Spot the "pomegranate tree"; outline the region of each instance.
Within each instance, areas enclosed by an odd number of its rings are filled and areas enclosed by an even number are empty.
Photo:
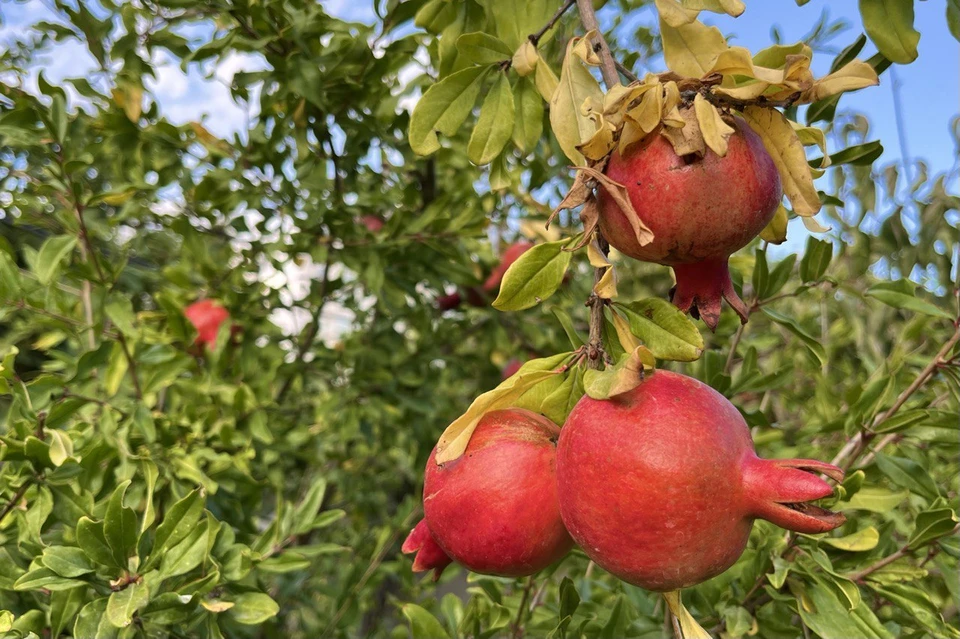
[[[655,591],[670,591],[694,585],[721,573],[735,563],[744,550],[754,519],[761,518],[793,531],[810,534],[830,531],[845,522],[844,516],[808,503],[832,495],[832,487],[814,473],[822,473],[840,481],[843,472],[835,466],[812,460],[767,460],[756,457],[747,425],[736,408],[717,391],[691,377],[660,370],[650,374],[633,390],[603,401],[584,396],[576,405],[563,428],[558,446],[557,473],[561,515],[571,536],[596,563],[625,581]]]
[[[558,503],[555,467],[556,443],[560,430],[553,422],[522,408],[490,411],[482,417],[463,455],[439,466],[435,461],[436,449],[427,462],[424,487],[424,519],[412,531],[402,547],[403,553],[417,552],[413,567],[415,571],[435,569],[435,578],[453,560],[474,572],[513,577],[533,574],[555,562],[569,551],[573,543],[561,520]]]
[[[654,234],[653,241],[641,247],[626,215],[610,195],[601,189],[599,223],[604,236],[618,251],[639,260],[672,266],[677,280],[672,302],[680,309],[700,317],[713,329],[718,324],[722,297],[746,322],[748,310],[733,288],[728,269],[728,257],[756,237],[771,220],[782,198],[781,182],[777,168],[757,134],[739,118],[733,118],[734,132],[728,140],[728,153],[722,158],[708,148],[702,157],[696,154],[678,156],[670,142],[662,135],[653,135],[628,150],[624,156],[615,153],[611,156],[605,172],[608,177],[626,187],[631,203],[639,217]]]

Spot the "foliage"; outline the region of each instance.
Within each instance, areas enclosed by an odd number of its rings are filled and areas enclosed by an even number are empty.
[[[821,125],[834,152],[811,163],[829,233],[809,240],[797,257],[759,242],[733,257],[734,278],[753,314],[744,329],[726,313],[716,333],[705,333],[664,303],[671,284],[666,268],[561,249],[584,228],[567,213],[543,231],[550,209],[561,200],[572,145],[563,130],[594,132],[602,118],[568,119],[595,80],[576,14],[544,0],[379,1],[373,27],[332,18],[320,5],[282,2],[57,3],[57,20],[40,22],[0,56],[0,236],[0,631],[7,636],[85,637],[422,636],[663,636],[662,599],[612,579],[578,552],[533,579],[517,582],[448,570],[438,585],[412,574],[398,546],[418,516],[423,463],[447,424],[468,437],[473,400],[527,402],[559,421],[583,392],[607,394],[651,362],[703,378],[742,408],[764,457],[839,457],[851,470],[834,499],[850,522],[831,535],[785,537],[759,522],[744,556],[729,572],[683,594],[686,606],[703,628],[729,636],[822,637],[958,636],[958,390],[956,270],[958,199],[955,174],[931,174],[921,162],[880,166],[867,119],[838,107],[838,94],[786,112],[791,120]],[[155,82],[163,59],[206,73],[241,53],[264,63],[232,77],[231,96],[258,114],[231,138],[215,136],[209,122],[174,123],[162,112]],[[861,1],[867,35],[881,51],[872,68],[916,58],[911,1]],[[496,304],[437,311],[438,295],[477,286],[496,261],[497,247],[521,233],[540,243],[509,268]],[[601,296],[616,299],[602,324],[611,377],[573,367],[552,375],[588,342],[593,267],[610,274]],[[99,65],[97,73],[52,84],[36,69],[56,42],[81,41]],[[182,309],[198,298],[215,298],[231,312],[214,348],[198,348]],[[631,35],[633,54],[613,41],[614,56],[627,65],[660,52],[658,30],[641,26]],[[540,357],[496,390],[503,364]],[[861,53],[863,36],[836,58],[835,71]],[[608,12],[625,14],[643,3],[620,0]],[[956,3],[948,3],[948,23],[957,34]],[[784,219],[774,237],[801,230]],[[371,214],[385,223],[377,231],[361,222]],[[738,3],[683,2],[709,9]],[[412,117],[406,105],[423,91]]]

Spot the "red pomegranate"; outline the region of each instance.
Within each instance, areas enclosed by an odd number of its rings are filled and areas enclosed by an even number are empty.
[[[629,150],[624,157],[614,152],[606,169],[606,175],[627,188],[631,202],[639,217],[654,234],[653,242],[641,247],[626,216],[613,199],[601,189],[600,198],[600,228],[609,243],[623,253],[638,260],[673,266],[677,282],[672,302],[679,308],[702,318],[711,329],[716,329],[723,297],[746,323],[748,310],[733,288],[728,269],[728,257],[756,237],[772,218],[783,196],[779,172],[759,137],[741,118],[734,118],[732,125],[736,131],[728,139],[728,153],[721,158],[708,149],[703,157],[694,154],[678,157],[669,141],[661,135],[653,135]]]
[[[572,537],[596,563],[623,580],[653,591],[670,591],[695,585],[723,572],[737,561],[745,547],[754,519],[762,518],[789,530],[809,534],[826,532],[843,524],[844,516],[808,503],[831,495],[832,487],[814,473],[823,473],[839,481],[844,474],[838,467],[812,460],[767,460],[756,457],[747,425],[735,407],[718,392],[693,378],[659,369],[646,377],[637,388],[602,402],[583,396],[564,425],[558,445],[557,476],[562,518]]]
[[[369,232],[376,234],[382,229],[385,223],[383,219],[376,215],[369,214],[361,216],[360,220]]]
[[[482,417],[463,455],[457,459],[438,466],[434,460],[436,449],[431,454],[426,469],[424,489],[424,520],[415,527],[403,545],[403,552],[418,552],[413,567],[415,571],[434,569],[436,577],[452,559],[473,572],[513,577],[533,574],[557,561],[571,549],[573,543],[561,521],[558,504],[555,467],[556,442],[560,428],[545,418],[522,408],[490,411]]]
[[[533,248],[534,244],[527,241],[521,241],[512,244],[506,248],[502,256],[499,264],[493,269],[483,285],[483,290],[489,293],[495,293],[498,291],[504,275],[509,267],[521,256],[528,250]]]
[[[214,300],[204,299],[191,304],[184,309],[184,315],[196,329],[198,334],[194,346],[214,348],[220,325],[230,317],[228,311]]]

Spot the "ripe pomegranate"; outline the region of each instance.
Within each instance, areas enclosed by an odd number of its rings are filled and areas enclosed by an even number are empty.
[[[204,299],[191,304],[184,309],[184,315],[196,329],[198,333],[194,345],[199,348],[205,347],[214,348],[220,325],[230,317],[228,311],[214,300]]]
[[[830,496],[833,488],[813,473],[823,473],[839,481],[844,473],[835,466],[812,460],[767,460],[756,457],[747,425],[735,407],[718,392],[693,378],[662,370],[649,374],[637,388],[602,402],[583,396],[563,427],[558,446],[557,475],[562,519],[573,538],[596,563],[623,580],[653,591],[670,591],[695,585],[723,572],[737,561],[745,548],[754,518],[762,518],[786,529],[809,534],[826,532],[843,524],[845,517],[807,502]]]
[[[376,215],[369,214],[361,216],[360,220],[369,232],[376,234],[382,229],[385,223],[383,219]]]
[[[436,577],[452,559],[473,572],[513,577],[533,574],[557,561],[574,545],[561,520],[558,505],[555,466],[555,444],[560,431],[556,425],[544,417],[523,409],[490,411],[482,417],[463,455],[457,459],[438,466],[434,460],[436,449],[432,452],[426,468],[424,490],[424,519],[412,531],[403,545],[403,552],[419,551],[412,567],[416,571],[434,568]]]
[[[533,248],[534,244],[527,241],[521,241],[512,244],[505,249],[500,262],[492,271],[483,285],[483,290],[489,293],[495,293],[498,291],[504,275],[509,267],[521,256],[528,250]]]
[[[678,156],[669,141],[661,135],[653,135],[630,149],[624,157],[614,152],[606,169],[606,176],[626,187],[632,204],[639,217],[654,233],[653,242],[641,247],[625,214],[611,197],[602,189],[600,195],[600,228],[609,243],[623,253],[638,260],[673,266],[677,282],[672,301],[680,309],[702,318],[711,329],[716,329],[723,297],[746,323],[749,312],[733,288],[728,269],[728,257],[756,237],[771,220],[782,198],[779,172],[759,137],[741,118],[732,121],[735,131],[728,140],[728,153],[721,158],[708,149],[702,158],[695,154]]]

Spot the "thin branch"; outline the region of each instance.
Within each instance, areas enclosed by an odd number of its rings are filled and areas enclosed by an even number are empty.
[[[604,322],[604,312],[605,301],[595,293],[591,293],[587,303],[590,308],[589,327],[589,335],[587,349],[587,358],[586,365],[593,369],[599,369],[604,360],[604,350],[602,337]],[[596,239],[601,252],[605,257],[609,252],[609,245],[598,228],[596,234]],[[599,283],[605,271],[605,267],[601,267],[594,270],[594,288]]]
[[[588,31],[596,30],[598,34],[598,51],[601,61],[601,73],[608,90],[612,89],[615,85],[620,84],[618,72],[608,44],[600,29],[593,5],[592,0],[577,0],[578,9],[584,28]]]
[[[860,581],[868,575],[894,562],[912,552],[906,545],[888,556],[861,570],[851,574],[845,575],[850,580],[856,582]]]
[[[518,609],[516,618],[513,627],[513,631],[512,635],[513,639],[521,639],[524,634],[524,621],[526,605],[534,583],[534,578],[531,574],[527,579],[522,592],[521,599]]]
[[[29,487],[33,482],[33,478],[29,478],[24,483],[17,491],[0,512],[0,524],[4,520],[7,515],[12,511],[23,497],[23,496]]]
[[[576,3],[576,0],[566,0],[566,1],[542,28],[535,33],[528,36],[529,41],[536,47],[543,35],[553,27],[565,13],[568,9]]]
[[[875,435],[872,431],[896,414],[915,392],[923,386],[934,374],[939,366],[947,361],[947,357],[960,340],[960,324],[958,324],[952,336],[943,346],[936,355],[918,375],[907,389],[903,391],[891,407],[885,411],[875,419],[869,430],[862,430],[849,440],[832,462],[846,469],[850,468],[866,450],[869,443]],[[878,452],[896,439],[896,434],[889,434],[880,440],[863,464],[864,466]]]
[[[730,375],[737,348],[742,338],[745,328],[745,324],[741,323],[736,332],[730,345],[728,356],[723,371],[724,375]]]
[[[618,60],[616,60],[615,64],[618,71],[631,82],[639,82],[639,77],[635,73]]]

